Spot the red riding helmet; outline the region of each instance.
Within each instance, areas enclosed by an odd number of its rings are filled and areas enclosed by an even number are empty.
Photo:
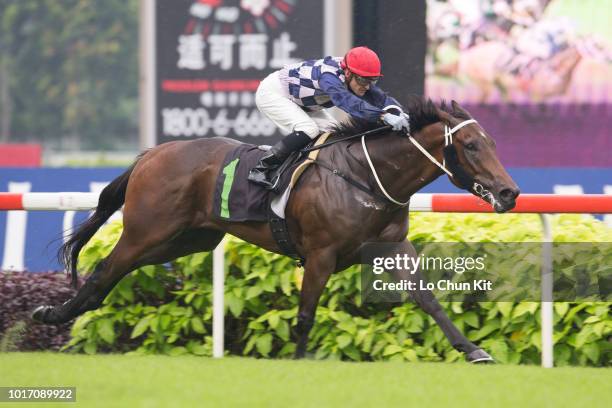
[[[378,77],[382,76],[381,71],[381,63],[376,53],[367,47],[361,46],[353,48],[347,52],[341,64],[341,68],[347,68],[352,72],[363,77]]]

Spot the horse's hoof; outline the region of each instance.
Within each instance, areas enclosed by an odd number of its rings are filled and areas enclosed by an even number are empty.
[[[46,324],[48,324],[52,323],[49,318],[49,316],[53,308],[52,306],[38,306],[31,314],[31,318],[35,321]]]
[[[468,362],[475,364],[495,364],[495,361],[488,353],[481,349],[477,349],[467,354],[466,358]]]

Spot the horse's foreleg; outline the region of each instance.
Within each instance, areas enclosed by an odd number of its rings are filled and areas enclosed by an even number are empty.
[[[308,254],[301,291],[296,330],[297,338],[297,344],[295,354],[296,359],[303,358],[306,352],[309,333],[314,323],[315,314],[319,299],[326,284],[336,265],[336,258],[334,253],[327,251]]]
[[[457,350],[466,354],[466,358],[471,362],[477,362],[494,361],[488,354],[468,340],[458,329],[453,323],[430,290],[416,290],[408,292],[420,308],[432,316],[443,332],[453,347]],[[419,281],[425,281],[420,270],[414,272],[403,269],[397,269],[392,272],[395,278],[399,280],[406,280],[415,282],[417,288],[420,287]],[[404,241],[395,248],[395,253],[407,254],[411,257],[417,257],[417,252],[410,242]]]

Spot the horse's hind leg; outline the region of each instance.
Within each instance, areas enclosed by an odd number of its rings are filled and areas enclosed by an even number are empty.
[[[468,361],[473,362],[493,362],[494,360],[483,350],[479,348],[467,339],[452,322],[433,294],[430,290],[417,290],[409,292],[416,303],[427,313],[432,316],[443,332],[453,347],[457,350],[465,353]],[[391,272],[397,280],[406,280],[415,282],[417,288],[420,287],[419,281],[425,281],[419,269],[413,272],[403,269],[397,269]],[[405,241],[398,244],[394,251],[395,254],[407,254],[411,257],[417,257],[417,253],[411,242]]]
[[[169,240],[159,244],[155,247],[147,249],[139,258],[134,266],[134,269],[142,266],[154,264],[161,264],[183,256],[198,252],[205,252],[214,250],[224,237],[225,232],[211,229],[200,228],[198,229],[191,229],[183,232]]]
[[[120,239],[107,258],[104,259],[97,264],[94,271],[88,278],[84,284],[77,292],[75,297],[61,305],[57,306],[41,306],[34,310],[32,317],[36,320],[48,324],[62,324],[87,311],[97,308],[102,302],[104,298],[116,283],[124,276],[131,271],[131,267],[134,261],[139,256],[139,249],[136,245],[131,245],[123,233]]]
[[[94,271],[72,299],[58,307],[42,306],[33,311],[33,319],[49,324],[61,324],[89,310],[97,309],[116,284],[129,273],[140,266],[163,263],[188,254],[196,252],[208,251],[214,249],[223,237],[224,233],[219,231],[201,229],[186,231],[167,239],[156,240],[155,244],[148,240],[131,240],[128,235],[124,233],[117,244],[108,257],[98,263]]]

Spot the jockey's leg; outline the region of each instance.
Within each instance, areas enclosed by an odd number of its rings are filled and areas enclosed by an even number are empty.
[[[250,172],[248,178],[249,180],[266,185],[272,184],[267,177],[270,171],[275,169],[281,165],[284,161],[292,152],[300,149],[308,144],[312,140],[306,133],[299,131],[295,131],[286,136],[271,148],[268,153],[261,158],[259,162]]]
[[[319,134],[319,126],[302,108],[290,100],[283,91],[281,83],[277,73],[272,73],[262,81],[256,93],[255,102],[260,111],[274,123],[286,136],[275,145],[271,149],[250,172],[248,179],[256,183],[269,187],[273,187],[272,183],[268,178],[270,172],[280,166],[290,153],[305,146]]]
[[[327,131],[330,131],[333,126],[339,124],[340,120],[336,116],[344,118],[348,116],[345,112],[333,106],[332,108],[322,110],[309,113],[310,118],[316,123],[320,134]]]

